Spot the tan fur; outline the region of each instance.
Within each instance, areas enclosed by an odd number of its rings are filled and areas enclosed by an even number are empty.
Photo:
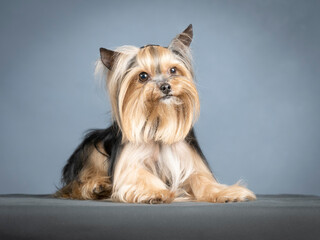
[[[193,81],[193,75],[191,65],[187,65],[182,62],[167,49],[162,47],[147,47],[139,51],[134,47],[126,46],[115,50],[121,53],[115,64],[114,71],[109,72],[108,79],[108,85],[114,116],[122,130],[124,143],[126,141],[141,143],[142,142],[156,141],[171,144],[183,140],[188,133],[198,116],[200,108],[199,99],[197,91]],[[162,77],[166,77],[172,86],[174,98],[170,100],[172,104],[169,104],[165,101],[160,101],[162,94],[156,81],[149,81],[146,83],[139,83],[138,78],[139,72],[146,71],[152,79],[157,79],[156,67],[155,62],[161,66],[161,71]],[[133,53],[136,54],[137,64],[128,73],[122,69],[133,57]],[[172,67],[177,67],[177,72],[176,76],[170,76],[168,71]]]
[[[129,202],[159,202],[159,197],[164,202],[172,201],[172,195],[167,188],[166,184],[150,172],[143,163],[147,161],[153,161],[156,156],[155,151],[159,151],[158,150],[156,145],[135,145],[130,143],[125,146],[117,163],[117,166],[114,173],[113,190],[112,199],[116,201]],[[160,197],[161,193],[164,197]]]
[[[185,66],[175,59],[170,51],[162,47],[152,47],[158,54],[153,56],[150,52],[150,46],[139,52],[137,58],[138,65],[123,79],[119,96],[119,116],[124,140],[137,143],[153,141],[169,144],[180,141],[185,138],[198,115],[199,111],[199,97],[190,73]],[[174,104],[168,104],[164,101],[160,101],[162,94],[156,81],[157,77],[155,61],[161,66],[161,74],[167,78],[172,87],[175,101],[170,101]],[[152,79],[146,83],[140,83],[137,78],[138,74],[143,71],[147,71]],[[171,76],[167,73],[171,67],[176,67],[178,72],[175,76]]]
[[[119,159],[114,177],[113,192],[112,199],[115,201],[148,203],[170,202],[174,199],[181,200],[181,199],[188,200],[215,202],[228,202],[252,200],[256,197],[251,191],[240,185],[227,186],[219,183],[215,180],[212,174],[197,153],[192,149],[183,141],[170,145],[148,144],[139,145],[127,144]]]
[[[189,179],[189,183],[192,190],[192,194],[197,201],[214,202],[220,203],[227,202],[231,202],[252,200],[257,199],[253,192],[244,187],[240,185],[235,185],[229,186],[222,184],[218,183],[211,173],[208,168],[203,162],[199,156],[195,153],[193,153],[194,169],[194,174],[191,175]]]
[[[107,160],[105,156],[100,153],[101,152],[105,154],[103,148],[99,143],[98,147],[100,152],[93,146],[91,148],[91,153],[87,162],[83,169],[79,174],[79,179],[72,182],[67,185],[58,191],[56,194],[57,197],[65,198],[80,199],[97,199],[106,198],[110,197],[112,187],[110,179],[107,175]]]

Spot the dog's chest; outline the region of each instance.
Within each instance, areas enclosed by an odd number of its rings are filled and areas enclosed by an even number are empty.
[[[188,178],[193,171],[193,167],[192,154],[190,147],[184,142],[180,142],[175,144],[169,145],[163,145],[159,146],[159,152],[157,158],[157,173],[161,179],[169,185],[172,190],[176,190],[182,186]]]

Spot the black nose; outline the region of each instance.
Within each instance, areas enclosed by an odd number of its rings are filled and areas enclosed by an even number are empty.
[[[171,92],[171,88],[170,84],[166,83],[165,83],[160,86],[160,90],[165,94],[169,94]]]

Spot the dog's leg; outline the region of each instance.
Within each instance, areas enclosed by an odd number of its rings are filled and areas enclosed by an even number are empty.
[[[98,152],[96,148],[94,148],[91,154],[87,163],[82,170],[79,175],[79,180],[81,184],[81,194],[84,199],[98,199],[107,198],[111,196],[112,185],[110,179],[107,175],[107,157],[100,153],[103,152],[105,154],[101,145]]]
[[[74,180],[65,186],[56,193],[57,197],[65,198],[78,199],[102,199],[110,197],[112,187],[110,179],[107,175],[107,157],[102,154],[106,154],[101,146],[97,146],[99,147],[99,152],[94,146],[90,146],[90,153],[87,160],[85,164],[78,175],[77,179]]]
[[[166,185],[163,181],[149,171],[144,163],[147,161],[154,161],[157,151],[157,147],[149,145],[147,146],[136,146],[132,144],[127,144],[122,153],[117,163],[114,175],[113,184],[113,190],[112,199],[115,201],[135,203],[170,203],[174,198],[174,194],[168,190]]]
[[[115,185],[114,192],[112,195],[112,199],[116,201],[135,203],[170,203],[174,198],[174,194],[167,189],[165,184],[158,178],[147,170],[141,167],[136,166],[136,167],[127,169],[122,171],[120,179],[115,180]]]
[[[190,186],[195,199],[198,201],[215,202],[219,203],[230,202],[234,202],[252,200],[257,199],[253,192],[243,186],[237,184],[230,186],[224,185],[217,182],[210,171],[201,158],[197,153],[193,152],[193,156],[195,171],[190,177],[189,180]]]

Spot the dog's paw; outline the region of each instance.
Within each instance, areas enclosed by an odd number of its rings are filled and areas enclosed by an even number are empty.
[[[130,197],[130,194],[125,197],[127,197],[125,201],[125,202],[138,203],[158,204],[165,203],[170,203],[174,200],[175,196],[175,194],[174,193],[169,191],[170,190],[152,190],[152,191],[137,193],[136,191],[133,196],[132,194]]]
[[[92,179],[84,184],[83,185],[81,189],[81,192],[83,199],[102,199],[110,197],[112,189],[112,186],[109,179],[106,177],[98,177],[100,178],[96,178]]]
[[[112,188],[111,184],[109,182],[105,181],[99,181],[95,183],[93,189],[92,188],[92,193],[98,197],[102,197],[107,195],[108,196],[110,195]]]
[[[169,191],[170,190],[158,190],[160,191],[156,191],[148,193],[144,196],[141,197],[142,203],[158,204],[165,203],[171,203],[174,199],[175,195],[174,193]]]
[[[248,189],[242,186],[238,185],[233,185],[222,189],[218,192],[211,194],[210,198],[210,202],[222,203],[233,202],[240,202],[253,200],[257,199],[254,193]]]

